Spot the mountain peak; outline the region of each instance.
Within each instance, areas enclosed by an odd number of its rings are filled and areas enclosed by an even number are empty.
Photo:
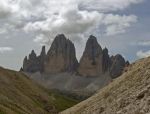
[[[125,61],[123,57],[119,54],[110,58],[108,53],[108,49],[106,48],[102,49],[98,42],[96,37],[92,35],[90,35],[86,43],[86,46],[82,56],[79,64],[78,61],[77,62],[75,47],[71,40],[67,39],[65,35],[64,34],[60,34],[55,37],[55,38],[47,54],[46,55],[45,46],[42,47],[42,49],[41,53],[38,57],[33,49],[28,57],[30,58],[25,57],[23,64],[23,70],[29,72],[35,72],[39,71],[45,73],[52,73],[71,72],[77,72],[79,75],[84,76],[100,76],[106,73],[106,72],[110,72],[112,78],[116,78],[118,76],[122,73],[124,67],[127,66]]]
[[[62,34],[58,35],[57,35],[52,44],[49,50],[46,58],[47,58],[45,65],[45,72],[48,73],[53,73],[68,72],[66,71],[70,72],[75,71],[77,66],[78,62],[76,58],[76,54],[74,44]]]
[[[99,45],[95,36],[91,35],[87,41],[85,49],[82,57],[81,58],[78,70],[79,74],[85,76],[97,76],[101,74],[102,72],[102,49],[100,45]]]

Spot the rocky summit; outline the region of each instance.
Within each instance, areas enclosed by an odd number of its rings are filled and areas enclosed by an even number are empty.
[[[31,55],[30,53],[28,58],[27,55],[24,59],[23,64],[23,68],[21,68],[23,71],[28,72],[34,73],[35,72],[39,72],[37,71],[43,72],[44,70],[44,63],[46,56],[45,46],[43,46],[42,49],[41,53],[38,57],[36,54],[33,49],[31,52]]]
[[[88,40],[86,44],[86,46],[82,57],[79,64],[78,73],[83,76],[97,76],[102,74],[103,73],[102,69],[103,71],[102,65],[103,61],[102,63],[103,59],[103,54],[101,46],[98,43],[96,37],[95,37],[91,35]]]
[[[119,54],[110,57],[109,52],[107,48],[102,49],[102,48],[98,42],[96,37],[92,35],[88,38],[85,49],[81,58],[79,62],[77,61],[75,47],[73,43],[62,34],[58,34],[60,35],[57,35],[52,43],[50,48],[46,54],[45,47],[43,45],[42,50],[40,55],[38,57],[35,53],[33,49],[30,55],[29,53],[29,57],[26,56],[24,60],[23,66],[24,67],[20,70],[24,72],[31,78],[40,84],[48,88],[49,89],[55,89],[60,91],[66,94],[74,94],[78,96],[87,97],[91,95],[108,84],[109,83],[115,78],[116,78],[121,75],[127,65],[129,65],[129,62],[126,62],[124,58]]]
[[[126,62],[124,58],[119,54],[115,56],[110,57],[108,53],[108,49],[106,48],[102,49],[102,48],[99,44],[95,36],[91,35],[90,36],[87,41],[85,49],[79,63],[78,62],[76,56],[76,52],[74,44],[68,39],[66,38],[64,34],[60,34],[55,37],[55,38],[50,48],[46,55],[45,46],[42,47],[42,50],[40,55],[38,57],[35,53],[33,49],[30,55],[29,53],[29,57],[26,56],[23,63],[23,67],[21,70],[32,73],[39,72],[49,74],[56,74],[60,73],[69,72],[74,73],[81,76],[95,76],[100,76],[106,73],[107,73],[112,77],[110,78],[115,78],[122,74],[123,71],[129,62]]]
[[[47,54],[45,62],[44,69],[45,73],[53,73],[68,72],[72,72],[76,71],[78,64],[78,62],[76,58],[76,54],[74,44],[62,34],[58,35],[57,35],[52,44],[50,49]]]

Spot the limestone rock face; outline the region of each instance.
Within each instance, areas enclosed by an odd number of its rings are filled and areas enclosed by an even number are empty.
[[[102,62],[103,68],[103,73],[104,73],[110,70],[111,62],[111,60],[108,53],[108,49],[106,48],[104,48],[103,51],[103,58]]]
[[[44,72],[44,64],[46,57],[46,53],[45,46],[43,46],[42,49],[40,56],[38,57],[39,65],[40,72]]]
[[[110,74],[112,78],[115,78],[122,74],[123,70],[124,69],[126,65],[126,61],[125,60],[121,55],[117,54],[116,56],[112,56],[111,59],[111,63]]]
[[[102,66],[103,54],[101,46],[98,43],[96,37],[95,37],[91,35],[88,40],[86,44],[86,46],[82,57],[79,64],[78,73],[83,76],[100,76],[98,75],[102,74],[102,70],[103,70]]]
[[[72,72],[76,71],[78,64],[78,62],[76,58],[76,54],[74,44],[62,34],[58,35],[57,35],[52,44],[50,49],[47,54],[45,63],[44,68],[45,73],[53,73],[68,72]]]
[[[38,71],[43,72],[45,57],[46,55],[45,50],[45,46],[42,47],[42,51],[40,55],[41,56],[36,56],[36,54],[33,49],[30,55],[29,53],[29,57],[26,56],[24,59],[22,71],[29,72],[33,73]]]
[[[39,64],[38,66],[39,63],[36,55],[33,49],[30,55],[29,53],[29,58],[26,57],[28,56],[25,57],[23,65],[23,71],[31,72],[35,72],[39,70],[39,66],[38,68]]]
[[[119,54],[115,56],[110,57],[108,53],[108,49],[106,48],[102,49],[100,45],[98,43],[96,37],[95,37],[91,35],[88,40],[83,54],[80,60],[79,64],[76,58],[76,56],[75,47],[73,43],[62,34],[58,35],[57,35],[52,44],[47,54],[46,55],[45,46],[42,47],[42,50],[39,56],[37,56],[33,49],[28,58],[27,55],[24,59],[22,71],[29,72],[31,73],[38,72],[50,74],[54,74],[58,73],[67,72],[76,73],[81,76],[101,76],[107,73],[111,75],[112,78],[115,78],[122,74],[124,67],[127,67],[130,63],[127,61],[120,55]]]

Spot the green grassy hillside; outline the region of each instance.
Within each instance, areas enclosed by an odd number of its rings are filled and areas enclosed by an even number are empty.
[[[70,98],[60,95],[56,93],[50,92],[29,79],[27,76],[22,73],[4,69],[2,68],[0,68],[0,114],[53,114],[58,113],[58,112],[70,107],[77,103],[78,102]]]

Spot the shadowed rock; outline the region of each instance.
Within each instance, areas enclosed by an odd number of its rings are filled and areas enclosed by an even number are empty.
[[[77,65],[78,67],[78,62],[76,58],[76,54],[74,44],[62,34],[58,35],[57,35],[52,44],[50,49],[47,54],[46,58],[45,65],[44,69],[45,73],[53,73],[68,72],[72,72],[76,71]]]
[[[91,35],[88,40],[86,44],[86,45],[82,58],[81,58],[78,70],[78,73],[83,76],[97,76],[101,74],[102,74],[102,59],[103,55],[101,46],[98,43],[96,37],[95,37]]]
[[[36,56],[36,54],[33,49],[31,52],[31,54],[29,54],[29,58],[26,56],[24,59],[23,66],[22,70],[26,72],[32,72],[30,73],[39,72],[37,71],[43,72],[45,57],[46,55],[45,50],[45,46],[43,46],[42,49],[40,56]]]
[[[125,59],[122,56],[118,54],[118,55],[110,57],[108,53],[108,49],[106,48],[102,49],[100,45],[98,43],[96,37],[91,35],[88,40],[83,54],[80,60],[80,61],[79,65],[76,56],[75,47],[73,43],[62,34],[58,35],[57,35],[52,44],[47,54],[46,55],[45,46],[42,47],[42,50],[39,56],[37,56],[33,49],[29,57],[26,56],[23,63],[23,67],[22,70],[26,72],[34,73],[35,72],[39,72],[49,74],[53,74],[65,72],[77,73],[81,76],[101,76],[107,73],[109,73],[113,79],[114,78],[115,78],[122,74],[123,69],[129,65],[130,64],[127,60],[125,63]]]
[[[118,53],[116,56],[112,56],[111,59],[111,63],[110,74],[112,78],[115,78],[121,75],[126,65],[125,59],[120,55]]]
[[[103,73],[104,73],[110,70],[111,61],[108,53],[108,49],[106,48],[104,48],[103,51],[103,59],[102,63],[103,67]]]

